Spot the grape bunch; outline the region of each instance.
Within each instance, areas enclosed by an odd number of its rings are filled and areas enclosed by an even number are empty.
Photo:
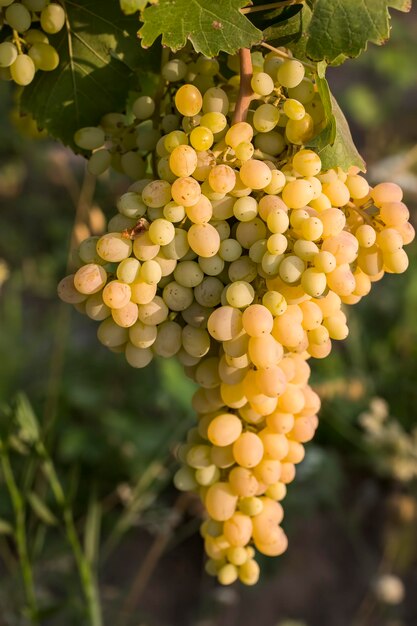
[[[199,385],[192,401],[198,420],[177,452],[181,465],[174,480],[178,489],[197,492],[208,515],[201,528],[208,558],[206,571],[227,586],[238,579],[248,586],[256,583],[260,574],[255,551],[271,557],[284,553],[288,542],[281,526],[286,486],[295,478],[295,466],[304,459],[304,444],[313,438],[318,422],[320,399],[309,384],[309,358],[324,358],[331,352],[332,340],[344,340],[349,333],[343,305],[356,304],[385,273],[401,273],[407,269],[408,257],[403,248],[415,238],[399,185],[384,182],[372,188],[356,167],[323,169],[319,154],[303,146],[323,128],[323,108],[312,74],[306,75],[303,63],[271,54],[254,56],[253,93],[246,121],[236,121],[239,104],[239,85],[235,74],[227,81],[220,76],[218,61],[200,57],[187,73],[195,82],[181,83],[173,92],[171,110],[164,105],[163,119],[154,105],[146,109],[153,121],[155,148],[143,161],[140,175],[118,202],[118,213],[109,221],[107,234],[83,240],[78,251],[78,269],[59,283],[59,296],[99,323],[98,340],[113,351],[122,352],[132,367],[143,368],[155,357],[177,357],[188,376]],[[78,130],[76,141],[82,148],[104,150],[105,133],[97,127]],[[177,128],[167,127],[166,118],[176,119]],[[228,66],[235,72],[233,57]],[[178,68],[180,59],[170,61]]]
[[[0,44],[0,80],[12,80],[20,86],[26,86],[31,83],[37,71],[53,71],[59,66],[59,55],[57,51],[49,42],[48,35],[53,35],[61,31],[65,24],[66,17],[64,9],[59,3],[46,0],[0,0],[0,33],[4,28],[5,34]],[[32,22],[36,27],[32,29]]]

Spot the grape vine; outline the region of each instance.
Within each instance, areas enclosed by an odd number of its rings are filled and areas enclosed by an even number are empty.
[[[184,0],[161,0],[157,3],[128,1],[106,9],[95,23],[100,7],[91,0],[83,6],[45,0],[0,0],[0,78],[21,86],[20,109],[32,115],[38,126],[86,157],[88,174],[98,177],[113,169],[131,179],[103,236],[90,236],[79,245],[72,273],[58,284],[59,298],[98,323],[98,341],[115,353],[122,353],[132,368],[144,368],[156,357],[176,357],[197,387],[192,401],[197,421],[178,450],[179,468],[173,480],[178,490],[196,493],[207,514],[200,528],[207,556],[206,571],[225,586],[237,581],[253,586],[261,575],[256,555],[279,556],[287,549],[282,501],[319,423],[320,398],[310,385],[311,359],[327,358],[334,342],[349,336],[346,308],[359,302],[385,274],[400,274],[409,267],[405,248],[415,237],[401,188],[390,181],[371,186],[363,174],[365,166],[352,141],[347,123],[331,93],[325,76],[327,64],[337,65],[365,50],[368,42],[381,43],[389,34],[389,6],[407,11],[408,2],[354,3],[344,10],[334,2],[328,24],[329,1],[249,3],[237,0],[214,4],[201,0],[192,11]],[[164,50],[154,43],[160,35]]]

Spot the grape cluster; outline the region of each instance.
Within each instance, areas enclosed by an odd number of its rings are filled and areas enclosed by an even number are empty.
[[[318,423],[319,398],[309,385],[309,357],[322,358],[330,353],[332,340],[343,340],[349,332],[342,305],[356,304],[385,273],[401,273],[409,262],[403,247],[415,237],[399,186],[382,182],[372,189],[357,168],[323,170],[319,155],[303,146],[321,129],[323,110],[312,76],[306,76],[303,64],[268,53],[265,58],[254,57],[253,94],[247,121],[232,122],[238,95],[236,75],[220,86],[211,84],[219,69],[217,61],[199,57],[193,69],[204,68],[205,73],[196,72],[194,82],[180,84],[173,95],[173,108],[157,123],[154,153],[145,159],[138,179],[118,201],[118,212],[109,222],[107,235],[86,239],[79,247],[79,269],[61,281],[58,290],[62,299],[99,322],[98,339],[113,351],[122,352],[133,367],[145,367],[155,356],[176,357],[199,387],[192,400],[199,420],[178,452],[182,466],[174,477],[177,488],[198,492],[208,514],[201,529],[208,558],[207,571],[225,585],[238,579],[246,585],[255,584],[260,574],[254,551],[273,557],[285,551],[288,542],[281,525],[286,485],[295,478],[295,465],[304,459],[304,444],[312,438]],[[80,130],[75,141],[84,148],[104,150],[105,134],[94,128]],[[153,163],[159,178],[143,177]],[[181,59],[172,59],[170,67],[181,68]],[[167,128],[166,116],[177,126]],[[156,120],[153,106],[146,110]]]
[[[0,44],[0,80],[12,80],[20,86],[26,86],[31,83],[37,70],[52,71],[59,66],[59,55],[57,51],[49,42],[48,35],[53,35],[59,32],[64,27],[66,17],[64,9],[60,4],[46,0],[0,0],[0,18],[2,27],[10,31]],[[32,23],[36,24],[36,28],[32,28]]]

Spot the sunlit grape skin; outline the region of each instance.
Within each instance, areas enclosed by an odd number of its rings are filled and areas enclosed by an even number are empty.
[[[71,275],[60,284],[61,297],[100,322],[98,340],[112,349],[124,353],[130,366],[143,368],[155,357],[176,357],[198,387],[192,402],[199,419],[177,454],[181,464],[173,482],[179,489],[197,492],[208,516],[201,529],[208,558],[207,571],[222,584],[255,584],[260,574],[255,551],[270,557],[280,555],[288,545],[282,526],[283,510],[281,502],[318,424],[319,398],[309,385],[309,359],[326,358],[334,341],[345,340],[349,331],[342,305],[358,302],[384,274],[404,272],[409,261],[403,248],[414,236],[399,186],[384,182],[372,189],[356,168],[324,170],[320,155],[303,145],[318,131],[320,120],[310,105],[317,94],[311,72],[295,59],[273,62],[270,55],[251,80],[255,95],[246,121],[232,124],[237,101],[236,76],[224,84],[218,61],[198,57],[190,72],[182,59],[171,59],[162,69],[163,78],[170,83],[161,121],[151,97],[136,101],[135,124],[159,135],[152,150],[153,172],[149,165],[118,202],[117,228],[82,249],[81,261],[94,263],[92,287],[81,286],[84,269],[78,276],[79,292]],[[109,154],[114,162],[130,153],[146,160],[148,151],[139,140],[132,144],[132,125],[118,113],[104,124],[78,131],[77,144],[98,162]]]

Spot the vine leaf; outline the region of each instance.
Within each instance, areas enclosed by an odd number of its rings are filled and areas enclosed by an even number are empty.
[[[31,113],[40,128],[45,128],[49,134],[71,145],[74,132],[80,127],[97,124],[102,115],[110,111],[118,111],[123,110],[133,75],[132,68],[140,66],[146,71],[152,61],[153,55],[142,50],[137,40],[137,22],[134,18],[125,16],[120,9],[119,2],[108,2],[98,3],[94,0],[85,0],[79,4],[74,1],[66,0],[67,23],[62,32],[51,38],[51,42],[58,51],[61,59],[59,67],[54,72],[39,72],[32,84],[24,89],[21,99],[21,107],[24,112]]]
[[[324,110],[324,126],[321,132],[312,139],[307,146],[316,148],[319,151],[323,150],[326,146],[333,144],[336,138],[337,129],[336,126],[336,119],[334,114],[331,94],[329,86],[325,76],[327,65],[324,60],[317,64],[317,71],[315,76],[315,80],[320,97]]]
[[[263,36],[266,41],[274,42],[276,47],[284,46],[290,42],[299,39],[302,33],[302,14],[303,8],[300,4],[279,9],[281,10],[270,13],[269,20],[269,25],[263,31]],[[264,17],[268,19],[268,14]]]
[[[308,40],[305,54],[312,60],[324,60],[329,64],[337,65],[341,63],[347,58],[354,58],[366,49],[368,41],[381,45],[390,37],[390,20],[389,7],[405,12],[409,11],[411,7],[411,0],[348,0],[316,0],[310,24],[307,31]]]
[[[352,165],[357,166],[362,171],[366,171],[365,163],[358,151],[353,141],[347,120],[334,97],[330,94],[332,110],[335,127],[335,135],[333,144],[323,145],[323,148],[318,147],[317,151],[321,159],[323,169],[327,170],[336,167],[340,167],[345,171]]]
[[[120,0],[120,6],[122,11],[127,15],[131,15],[135,13],[144,9],[148,3],[148,0]]]
[[[320,96],[324,109],[324,123],[322,131],[315,137],[309,141],[307,147],[314,148],[321,158],[323,169],[330,169],[336,167],[340,167],[346,170],[352,165],[355,165],[363,171],[365,170],[365,164],[362,158],[358,152],[352,138],[348,124],[340,108],[331,93],[325,76],[327,65],[324,60],[317,64],[317,69],[315,79]]]
[[[217,2],[210,0],[160,0],[157,4],[147,7],[142,14],[143,25],[139,32],[143,47],[151,46],[157,38],[162,34],[162,44],[175,51],[185,46],[188,38],[192,43],[195,50],[209,57],[216,56],[221,50],[233,55],[240,48],[245,48],[260,43],[263,34],[238,10],[248,4],[247,0],[224,0]]]

